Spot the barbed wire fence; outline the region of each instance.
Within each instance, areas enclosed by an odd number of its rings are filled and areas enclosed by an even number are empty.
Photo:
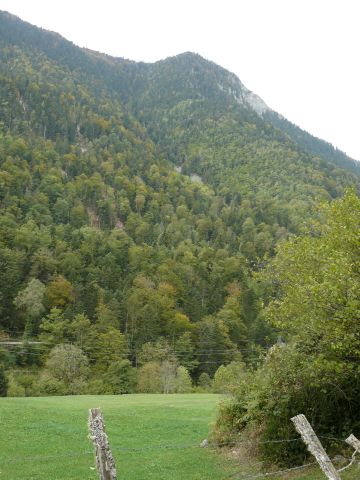
[[[237,469],[233,472],[224,475],[222,480],[252,480],[264,478],[282,477],[287,474],[293,473],[304,470],[317,465],[316,460],[305,464],[275,471],[244,472],[244,469]],[[77,458],[86,457],[91,458],[95,453],[90,450],[75,452],[71,451],[59,454],[22,456],[10,457],[2,457],[0,461],[7,462],[17,463],[28,462],[45,462],[57,459],[60,460],[70,459],[72,461]],[[147,452],[163,450],[180,450],[182,451],[190,449],[203,449],[199,439],[196,443],[172,444],[155,444],[132,448],[111,448],[113,454],[126,454]],[[288,439],[278,439],[255,442],[252,440],[247,440],[236,442],[236,446],[247,445],[275,444],[293,442],[302,442],[302,437]],[[355,461],[355,455],[360,452],[357,448],[353,454],[348,465],[338,470],[339,473],[353,465]],[[256,467],[261,468],[262,462],[257,462],[253,463],[246,463],[248,468]],[[335,440],[345,442],[345,440],[334,437],[320,436],[317,438]],[[213,447],[207,447],[211,450],[226,445],[217,445]]]
[[[258,442],[258,444],[265,443],[276,443],[300,441],[304,441],[310,453],[316,458],[316,462],[312,462],[302,465],[295,466],[284,470],[279,470],[271,472],[262,472],[252,475],[243,477],[243,472],[238,471],[226,476],[227,479],[239,479],[241,475],[243,480],[250,480],[258,478],[264,478],[272,476],[279,476],[311,467],[318,463],[321,469],[329,480],[341,480],[339,473],[352,466],[355,460],[356,454],[360,452],[360,441],[352,434],[344,441],[355,449],[349,464],[338,470],[334,466],[324,449],[319,438],[314,431],[304,415],[300,414],[291,419],[296,429],[301,436],[293,439],[277,439]],[[96,445],[96,461],[101,480],[116,480],[116,471],[113,477],[111,473],[111,467],[113,463],[112,453],[105,432],[103,435],[105,446],[101,446],[101,443]],[[109,470],[99,467],[100,464],[109,465]],[[90,416],[92,416],[95,409],[90,409]],[[100,410],[96,409],[101,418],[102,425],[102,418]],[[237,443],[251,443],[251,441],[244,441]],[[106,459],[105,452],[109,455],[108,460]],[[90,432],[92,430],[91,423],[90,424]],[[194,448],[190,446],[188,448]]]

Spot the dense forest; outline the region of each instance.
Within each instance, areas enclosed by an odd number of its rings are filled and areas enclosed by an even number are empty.
[[[278,431],[271,415],[272,389],[276,371],[304,360],[303,373],[319,360],[319,375],[324,383],[337,358],[335,373],[347,383],[359,350],[344,352],[359,333],[347,327],[354,320],[339,292],[340,309],[323,304],[342,281],[351,267],[351,252],[343,251],[350,263],[341,264],[341,279],[337,277],[337,263],[325,263],[337,240],[339,251],[347,246],[334,233],[345,236],[351,246],[357,220],[350,212],[358,208],[356,193],[360,189],[359,165],[330,145],[307,134],[268,109],[259,111],[252,103],[253,96],[233,74],[195,54],[187,53],[152,64],[137,63],[79,48],[54,33],[38,29],[5,12],[0,12],[0,295],[0,393],[11,396],[91,393],[166,392],[215,389],[237,391],[237,400],[223,410],[224,421],[216,434],[223,440],[233,438],[251,425],[261,426],[264,437]],[[344,201],[319,210],[318,206],[342,196],[347,187],[352,187]],[[325,276],[329,268],[329,290],[316,289],[319,274]],[[316,383],[309,407],[316,405],[325,386]],[[334,321],[334,338],[323,337],[323,323]],[[329,227],[332,209],[346,224]],[[297,292],[288,285],[301,274],[303,281]],[[309,288],[315,288],[314,304],[304,302]],[[324,269],[318,271],[313,259],[323,255]],[[253,378],[230,388],[231,378]],[[284,401],[284,411],[296,392],[295,385]],[[273,347],[280,336],[286,339],[286,348]],[[303,325],[309,325],[313,334],[303,339]],[[342,321],[333,313],[346,310]],[[328,352],[329,342],[340,347]],[[351,333],[341,341],[343,330]]]

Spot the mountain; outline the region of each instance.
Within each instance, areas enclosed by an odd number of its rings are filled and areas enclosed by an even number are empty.
[[[349,157],[343,152],[327,142],[311,135],[286,119],[281,115],[269,109],[263,112],[262,115],[265,120],[271,122],[275,127],[280,129],[284,132],[305,151],[309,153],[320,157],[328,161],[330,161],[341,167],[352,171],[359,175],[360,171],[360,162]]]
[[[243,233],[242,226],[246,220],[251,232],[241,246],[247,258],[261,257],[268,249],[265,245],[253,250],[258,235],[269,245],[274,237],[283,235],[274,231],[274,225],[292,232],[298,232],[310,209],[317,203],[340,195],[344,185],[357,184],[359,178],[346,171],[359,172],[359,164],[325,142],[316,139],[270,110],[262,100],[246,88],[235,75],[195,54],[186,53],[144,67],[138,74],[144,81],[137,83],[131,99],[127,104],[146,129],[151,138],[172,162],[187,175],[196,174],[219,195],[226,198],[229,205],[236,207],[236,212],[232,213],[237,233]],[[252,230],[252,220],[255,225]]]
[[[48,349],[60,343],[72,343],[82,348],[91,364],[107,375],[109,364],[97,351],[120,362],[129,358],[134,366],[152,347],[159,359],[174,358],[197,378],[203,373],[213,375],[218,366],[235,358],[240,352],[250,362],[254,344],[265,346],[274,335],[262,321],[260,296],[250,274],[274,253],[277,242],[292,233],[299,233],[313,214],[314,206],[342,195],[347,186],[360,187],[357,163],[296,127],[272,111],[233,74],[196,54],[186,53],[151,64],[133,62],[77,47],[57,34],[36,28],[6,12],[0,12],[0,263],[3,274],[0,283],[0,329],[4,335],[42,338]],[[42,366],[43,357],[29,356],[24,361],[19,355],[11,362]]]

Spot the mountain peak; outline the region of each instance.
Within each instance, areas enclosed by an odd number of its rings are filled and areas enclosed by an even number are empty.
[[[180,62],[182,68],[187,67],[186,76],[197,75],[203,75],[204,80],[206,78],[208,82],[215,82],[216,86],[215,91],[217,90],[234,100],[241,105],[249,107],[258,114],[261,115],[270,110],[266,103],[257,95],[246,87],[237,76],[237,75],[224,68],[212,61],[205,58],[197,53],[187,51],[174,56],[169,57],[156,63],[157,64],[166,64],[170,63],[174,65]]]
[[[1,10],[0,11],[0,15],[4,17],[5,18],[11,19],[13,20],[22,21],[19,17],[7,11]]]

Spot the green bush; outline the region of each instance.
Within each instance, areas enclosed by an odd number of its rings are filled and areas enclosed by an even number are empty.
[[[123,360],[117,361],[110,365],[107,371],[104,376],[104,381],[113,394],[126,394],[134,392],[135,382],[135,369],[131,365],[130,360]]]
[[[89,381],[87,385],[86,393],[90,395],[113,395],[113,391],[112,387],[101,378],[94,378]]]
[[[159,362],[148,362],[141,366],[137,371],[137,385],[136,390],[140,393],[162,393],[161,370],[161,366]]]
[[[35,386],[35,391],[37,395],[42,396],[61,395],[65,395],[68,393],[68,389],[64,382],[58,379],[53,377],[52,375],[47,372],[43,372],[40,377]]]
[[[7,397],[19,397],[32,396],[34,393],[34,384],[36,383],[37,375],[35,374],[23,372],[14,372],[10,371],[8,374],[8,388]]]
[[[176,371],[175,386],[175,392],[178,393],[190,393],[192,390],[192,381],[189,373],[187,369],[183,366],[179,366]]]
[[[302,442],[271,442],[275,440],[290,440],[298,437],[290,418],[300,413],[304,413],[319,435],[343,438],[353,432],[359,432],[360,428],[359,408],[360,382],[360,372],[347,364],[340,365],[330,361],[316,361],[312,358],[304,355],[299,346],[272,347],[263,366],[257,372],[247,375],[239,384],[235,397],[222,405],[215,429],[214,435],[219,444],[230,443],[254,436],[252,432],[256,432],[259,453],[264,460],[281,465],[289,465],[300,462],[306,457],[306,449]],[[340,448],[335,442],[324,439],[323,444],[331,452],[333,447]]]
[[[228,365],[221,365],[215,373],[213,383],[213,391],[216,393],[232,394],[237,388],[238,384],[245,372],[245,365],[241,362],[232,362]]]
[[[208,373],[206,372],[202,372],[199,377],[197,384],[197,391],[202,392],[210,392],[212,388],[212,380]]]
[[[10,397],[24,397],[26,396],[24,387],[18,383],[12,375],[9,375],[8,379],[8,383],[7,396]]]

